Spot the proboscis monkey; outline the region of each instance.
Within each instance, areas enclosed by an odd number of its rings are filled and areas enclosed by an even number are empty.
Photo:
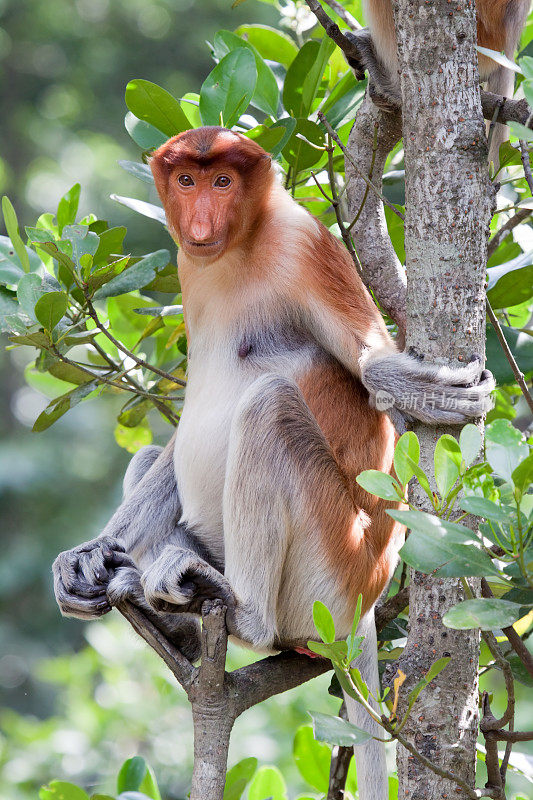
[[[383,388],[399,403],[428,391],[439,399],[433,408],[420,407],[412,413],[429,422],[462,423],[481,414],[494,382],[477,360],[455,369],[426,364],[398,351],[344,247],[282,188],[269,155],[249,137],[220,128],[210,127],[184,132],[158,148],[150,162],[166,214],[169,231],[180,245],[178,260],[189,345],[188,380],[179,430],[164,449],[149,446],[138,451],[126,473],[124,500],[99,538],[58,556],[54,566],[56,596],[63,614],[88,618],[100,616],[122,597],[132,599],[155,617],[159,626],[193,657],[198,654],[194,617],[207,597],[220,597],[225,603],[230,634],[259,651],[304,647],[315,634],[312,616],[313,600],[322,600],[332,611],[339,638],[349,633],[358,594],[364,595],[361,631],[367,635],[359,666],[369,685],[376,689],[378,679],[373,607],[393,572],[404,530],[386,514],[387,503],[365,492],[354,480],[363,469],[392,470],[395,431],[388,416],[372,407],[372,398]],[[360,798],[382,800],[388,795],[382,745],[373,740],[356,750]],[[371,724],[359,704],[349,701],[350,718],[365,728]]]
[[[347,59],[360,80],[367,69],[370,77],[372,97],[378,105],[396,107],[401,105],[396,34],[391,0],[363,0],[364,15],[369,27],[357,32],[346,32],[346,36],[355,41],[362,57],[360,61]],[[478,44],[495,51],[502,51],[509,59],[513,59],[530,8],[531,0],[476,0]],[[488,91],[508,97],[513,97],[515,73],[500,65],[486,55],[478,53],[480,80],[486,83]],[[497,164],[499,147],[508,137],[506,125],[496,124],[491,141],[489,160]]]

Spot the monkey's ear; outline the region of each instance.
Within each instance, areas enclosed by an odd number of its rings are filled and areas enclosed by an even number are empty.
[[[148,162],[153,176],[157,192],[164,206],[167,199],[170,168],[169,164],[165,160],[163,155],[158,149],[150,158]]]

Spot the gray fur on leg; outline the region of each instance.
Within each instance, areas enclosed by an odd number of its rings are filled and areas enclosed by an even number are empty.
[[[354,747],[357,775],[359,797],[365,800],[388,800],[388,784],[385,749],[384,743],[373,739],[365,743]],[[361,621],[357,633],[365,636],[362,646],[362,654],[354,661],[354,666],[358,668],[363,679],[371,691],[375,696],[379,688],[379,680],[377,654],[377,639],[374,618],[373,608]],[[380,738],[383,736],[383,730],[370,716],[363,706],[355,700],[345,694],[344,698],[346,704],[349,721],[358,727]],[[371,705],[379,712],[377,704],[370,698]]]

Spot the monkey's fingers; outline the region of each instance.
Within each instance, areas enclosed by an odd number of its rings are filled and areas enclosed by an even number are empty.
[[[105,595],[99,595],[87,597],[86,585],[81,584],[72,586],[70,590],[66,588],[58,573],[54,575],[54,589],[57,603],[63,615],[76,617],[84,619],[90,619],[97,618],[110,611],[111,607]]]

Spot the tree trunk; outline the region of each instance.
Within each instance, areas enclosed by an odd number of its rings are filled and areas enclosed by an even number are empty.
[[[484,359],[485,325],[485,273],[488,229],[494,194],[488,173],[485,131],[481,109],[475,46],[476,26],[474,1],[467,0],[459,5],[448,0],[395,0],[402,100],[406,175],[407,344],[428,360],[457,365],[474,357]],[[478,631],[451,631],[440,622],[447,609],[464,597],[461,586],[456,580],[444,580],[413,573],[411,577],[409,638],[400,665],[408,677],[401,694],[405,701],[408,691],[438,657],[449,654],[452,659],[445,671],[422,692],[403,732],[424,755],[474,786],[478,721]],[[399,797],[420,800],[465,797],[463,790],[430,772],[399,746],[398,751]],[[457,434],[457,430],[434,430],[418,424],[415,429],[421,444],[421,466],[432,475],[435,440],[444,432]],[[420,509],[429,510],[428,499],[415,489],[411,495]]]

